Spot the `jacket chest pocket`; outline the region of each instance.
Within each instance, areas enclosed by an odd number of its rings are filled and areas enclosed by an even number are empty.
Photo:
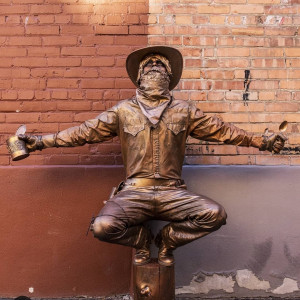
[[[123,128],[124,132],[131,134],[132,136],[136,136],[137,134],[143,130],[144,130],[145,126],[143,123],[139,123],[141,124],[124,124]]]
[[[186,131],[187,127],[187,125],[183,123],[167,123],[167,128],[172,131],[175,135],[177,135],[181,132]]]

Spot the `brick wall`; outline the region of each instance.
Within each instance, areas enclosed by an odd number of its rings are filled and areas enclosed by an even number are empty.
[[[109,1],[61,0],[0,0],[0,146],[0,165],[43,164],[120,164],[120,148],[117,141],[103,144],[75,148],[49,149],[31,155],[25,161],[11,162],[5,144],[6,138],[14,133],[20,124],[27,124],[28,132],[37,133],[52,133],[75,125],[98,114],[123,99],[133,95],[134,91],[125,69],[125,61],[128,54],[134,50],[147,45],[146,29],[148,8],[144,0]]]
[[[87,145],[79,148],[49,149],[33,154],[24,161],[11,162],[4,144],[7,137],[13,134],[20,124],[27,124],[28,132],[52,133],[75,125],[95,115],[134,93],[133,86],[127,77],[125,66],[126,56],[133,50],[147,45],[166,44],[178,48],[184,56],[184,67],[183,78],[174,93],[175,98],[196,101],[205,112],[218,115],[225,121],[230,121],[247,130],[260,133],[267,127],[276,132],[281,121],[286,120],[290,122],[287,133],[290,147],[294,148],[300,144],[299,124],[300,84],[300,40],[298,35],[300,6],[299,1],[285,0],[191,0],[141,1],[44,0],[0,0],[0,95],[1,99],[0,130],[0,165],[43,164],[122,164],[118,140],[100,145]],[[251,149],[203,143],[189,138],[186,164],[300,164],[300,151],[287,150],[281,155],[272,155]],[[245,89],[245,71],[250,72],[247,91]]]
[[[300,21],[299,13],[300,9],[300,1],[278,0],[180,0],[154,1],[150,0],[149,5],[150,14],[148,33],[148,41],[150,45],[165,44],[176,47],[184,54],[184,68],[183,77],[179,86],[173,93],[176,98],[196,101],[201,109],[208,113],[217,114],[225,121],[232,122],[245,130],[262,133],[267,126],[271,130],[277,131],[281,121],[286,120],[290,122],[287,133],[290,147],[295,147],[300,144],[299,124],[300,118],[299,110],[300,98],[300,39],[298,33]],[[186,162],[190,164],[300,164],[299,151],[285,151],[283,155],[271,155],[257,150],[232,146],[204,144],[190,138],[187,150]],[[250,81],[249,88],[245,92],[245,70],[250,70]]]

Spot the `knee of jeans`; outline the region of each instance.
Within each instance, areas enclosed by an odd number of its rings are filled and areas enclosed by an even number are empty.
[[[93,224],[92,229],[94,236],[95,237],[103,241],[107,241],[110,240],[111,236],[120,233],[122,233],[124,228],[121,224],[118,224],[118,219],[112,216],[98,216],[95,220]]]
[[[227,215],[224,208],[220,205],[216,203],[211,205],[205,210],[205,214],[203,214],[203,212],[198,215],[196,215],[194,219],[194,223],[196,222],[200,227],[204,226],[207,230],[212,231],[219,229],[221,226],[226,224],[226,221]]]

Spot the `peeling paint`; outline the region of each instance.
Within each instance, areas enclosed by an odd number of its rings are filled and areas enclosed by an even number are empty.
[[[176,289],[176,294],[195,294],[202,293],[207,294],[209,291],[214,290],[223,290],[228,293],[233,293],[233,288],[235,283],[231,275],[229,277],[216,274],[211,275],[213,276],[205,276],[204,281],[200,282],[197,281],[197,276],[194,276],[189,286],[185,286],[181,288]]]
[[[253,272],[247,269],[243,269],[245,270],[237,270],[236,278],[237,284],[241,287],[246,288],[252,290],[266,290],[270,289],[270,283],[267,281],[261,280],[256,277]]]
[[[289,278],[284,278],[283,283],[282,285],[273,290],[272,289],[272,293],[277,294],[285,294],[294,292],[299,290],[298,286],[297,281],[294,280]]]

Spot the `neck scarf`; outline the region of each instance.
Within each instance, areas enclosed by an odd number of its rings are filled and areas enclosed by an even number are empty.
[[[169,76],[156,71],[152,71],[142,74],[140,80],[140,85],[136,92],[136,98],[142,112],[153,125],[157,125],[160,120],[163,113],[171,101],[171,96],[169,90]]]

